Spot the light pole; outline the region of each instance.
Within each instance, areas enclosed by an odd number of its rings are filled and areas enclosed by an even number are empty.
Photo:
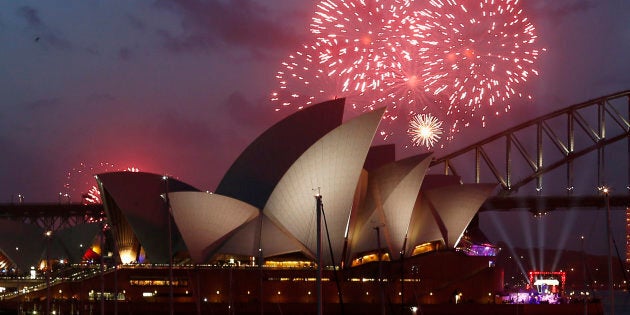
[[[606,207],[607,219],[607,228],[608,250],[608,280],[609,284],[610,306],[610,314],[614,315],[614,290],[612,264],[612,250],[613,242],[611,226],[611,218],[610,203],[609,188],[605,187],[601,190],[604,194]]]
[[[103,315],[105,314],[105,285],[104,276],[105,268],[104,264],[105,246],[105,228],[106,230],[105,224],[101,222],[100,231],[100,264],[99,268],[100,272],[100,314]]]
[[[585,292],[583,297],[584,309],[584,314],[586,315],[588,314],[587,299],[586,291],[587,287],[587,275],[586,266],[587,268],[584,250],[584,235],[580,236],[581,240],[581,251],[583,263],[583,276],[584,290]]]
[[[173,302],[174,298],[173,285],[173,255],[172,232],[172,226],[171,221],[172,217],[171,208],[169,197],[169,179],[167,175],[165,175],[161,178],[165,181],[165,194],[166,212],[168,227],[168,236],[169,258],[169,314],[172,315],[174,314],[174,307]]]
[[[51,298],[50,277],[51,270],[50,257],[50,245],[52,234],[52,232],[53,231],[49,230],[45,232],[46,242],[46,287],[47,291],[46,306],[46,314],[49,315],[50,313],[50,302]]]

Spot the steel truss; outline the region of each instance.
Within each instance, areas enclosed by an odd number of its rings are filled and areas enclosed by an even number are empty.
[[[574,105],[528,121],[438,159],[434,160],[431,165],[432,169],[441,169],[443,174],[460,176],[464,182],[496,182],[499,186],[497,196],[514,196],[522,187],[535,183],[536,195],[542,196],[544,175],[553,172],[556,176],[559,168],[564,167],[564,176],[566,195],[572,196],[576,179],[575,161],[590,154],[596,154],[596,169],[578,171],[597,171],[597,183],[592,186],[603,187],[607,185],[606,170],[606,147],[624,140],[626,141],[626,152],[613,152],[624,156],[627,164],[625,174],[616,174],[616,176],[626,176],[625,185],[627,191],[630,177],[630,89]],[[463,173],[472,174],[472,178],[465,179]]]

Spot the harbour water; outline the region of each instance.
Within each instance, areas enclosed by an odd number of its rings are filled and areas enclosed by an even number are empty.
[[[611,315],[614,310],[614,315],[630,315],[630,291],[614,291],[614,308],[611,312],[609,293],[608,291],[604,291],[596,293],[601,299],[605,315]]]

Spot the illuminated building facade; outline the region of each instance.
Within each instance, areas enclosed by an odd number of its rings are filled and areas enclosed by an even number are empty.
[[[122,263],[169,263],[169,253],[183,262],[206,264],[222,259],[234,259],[244,264],[263,262],[290,255],[299,255],[304,261],[312,261],[316,258],[315,209],[315,194],[321,194],[324,202],[328,242],[323,246],[322,257],[325,265],[347,266],[379,256],[386,260],[397,261],[402,257],[425,252],[423,244],[432,244],[431,249],[456,249],[466,228],[481,205],[493,192],[495,184],[461,184],[457,176],[425,174],[433,154],[429,153],[396,160],[393,146],[370,147],[384,109],[375,110],[342,123],[344,100],[340,99],[315,105],[288,117],[267,130],[243,151],[226,174],[214,192],[203,192],[178,180],[143,172],[120,172],[99,174],[97,178],[119,257]]]

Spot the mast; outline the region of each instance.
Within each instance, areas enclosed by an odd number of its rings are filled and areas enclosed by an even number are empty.
[[[173,251],[172,236],[171,211],[171,207],[169,197],[170,188],[169,185],[169,179],[167,175],[165,175],[161,178],[165,181],[165,194],[166,212],[166,216],[168,224],[168,230],[169,268],[169,314],[172,315],[174,314],[174,299],[173,276]]]
[[[333,267],[333,274],[337,290],[339,301],[341,315],[345,315],[343,297],[340,283],[339,279],[337,266],[335,261],[333,249],[328,228],[327,221],[324,209],[322,204],[321,208],[322,218],[324,223],[324,227],[326,231],[327,240],[328,242],[329,252],[331,259],[331,264]]]
[[[258,256],[259,278],[259,285],[260,315],[264,315],[264,309],[263,278],[263,267],[264,263],[263,261],[262,236],[263,216],[261,212],[259,215],[260,219],[259,220],[258,234],[259,232],[258,239]]]
[[[607,229],[608,251],[608,275],[610,302],[610,314],[614,315],[614,285],[613,281],[612,260],[612,252],[613,240],[611,226],[610,198],[609,193],[609,188],[604,187],[603,191],[605,195],[606,206],[607,216]]]
[[[322,237],[321,228],[322,206],[322,197],[318,192],[315,197],[316,201],[316,214],[317,226],[316,224],[317,232],[317,254],[316,252],[317,259],[316,286],[317,306],[317,310],[316,315],[323,315],[322,290],[322,253],[321,249]]]

